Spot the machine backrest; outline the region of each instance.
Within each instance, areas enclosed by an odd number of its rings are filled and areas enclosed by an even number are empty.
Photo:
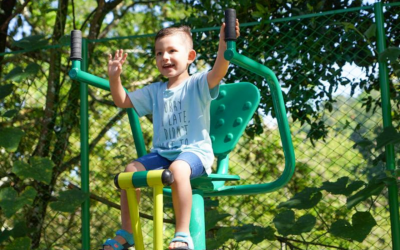
[[[229,152],[233,150],[243,133],[245,129],[257,108],[258,108],[260,100],[260,94],[258,88],[253,84],[246,82],[241,82],[237,83],[227,84],[220,86],[220,92],[218,98],[211,103],[210,114],[211,118],[210,127],[210,135],[213,145],[214,154],[218,157],[224,155],[229,154]]]

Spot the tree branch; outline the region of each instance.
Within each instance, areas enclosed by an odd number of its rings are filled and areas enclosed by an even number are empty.
[[[8,17],[2,25],[0,29],[1,31],[5,30],[8,25],[8,24],[10,21],[12,19],[17,15],[21,13],[23,10],[28,4],[31,0],[26,0],[23,5],[20,6],[12,15]]]
[[[347,250],[347,248],[345,248],[329,245],[324,244],[320,243],[316,243],[304,241],[300,240],[292,239],[284,237],[279,236],[275,236],[278,240],[278,241],[286,243],[291,244],[290,242],[295,242],[303,244],[308,245],[320,246],[334,249]]]
[[[111,119],[109,121],[92,141],[89,145],[89,154],[93,149],[99,142],[104,136],[109,129],[119,120],[125,115],[126,111],[125,109],[122,109]],[[78,163],[80,160],[81,154],[78,154],[78,155],[74,157],[67,162],[61,165],[59,169],[59,173],[63,172],[72,165]]]
[[[106,205],[110,207],[112,207],[116,209],[121,210],[121,209],[120,205],[117,204],[106,199],[96,195],[92,193],[90,193],[90,198],[93,200],[97,201]],[[151,220],[153,220],[153,216],[143,213],[139,212],[139,216],[146,219]],[[80,189],[79,187],[71,183],[69,183],[68,186],[69,189]],[[164,219],[163,220],[165,223],[174,224],[176,223],[173,220],[169,219]]]

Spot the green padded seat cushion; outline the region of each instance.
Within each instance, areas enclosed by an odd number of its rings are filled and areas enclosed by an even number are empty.
[[[226,84],[220,86],[220,92],[218,98],[212,101],[210,109],[210,115],[211,119],[210,124],[210,136],[212,141],[214,154],[218,157],[220,155],[225,155],[233,150],[240,138],[249,122],[259,105],[260,99],[260,94],[258,88],[253,84],[246,82],[240,82],[238,83]]]
[[[211,119],[210,124],[210,135],[213,145],[213,149],[215,157],[224,157],[233,150],[259,105],[260,99],[260,94],[258,88],[252,84],[247,82],[236,83],[221,85],[218,99],[211,101],[210,114]],[[221,174],[215,173],[207,176],[202,176],[191,181],[192,188],[196,189],[200,189],[206,192],[214,192],[224,187],[225,181],[236,181],[241,179],[238,175]],[[219,173],[228,173],[228,164],[222,164],[217,168],[225,168],[220,170]]]

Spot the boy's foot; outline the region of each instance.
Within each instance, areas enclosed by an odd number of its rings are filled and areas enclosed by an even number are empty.
[[[179,232],[177,233],[176,233],[170,244],[169,249],[194,249],[193,242],[193,241],[189,233]]]
[[[127,249],[132,246],[134,245],[134,240],[132,234],[125,230],[121,229],[116,232],[116,235],[114,239],[109,239],[103,244],[102,249],[105,250],[122,250]]]
[[[117,241],[122,245],[124,245],[127,241],[121,236],[117,236],[113,239]],[[113,247],[109,245],[106,245],[102,248],[105,250],[113,250],[116,248],[113,248]]]
[[[173,250],[171,249],[189,249],[188,247],[188,243],[182,242],[171,242],[169,248],[169,249]],[[176,237],[179,238],[183,238],[181,237]]]

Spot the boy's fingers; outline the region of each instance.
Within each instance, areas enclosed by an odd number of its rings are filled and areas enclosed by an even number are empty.
[[[127,53],[125,53],[123,57],[120,62],[121,62],[121,65],[124,63],[127,57]]]

